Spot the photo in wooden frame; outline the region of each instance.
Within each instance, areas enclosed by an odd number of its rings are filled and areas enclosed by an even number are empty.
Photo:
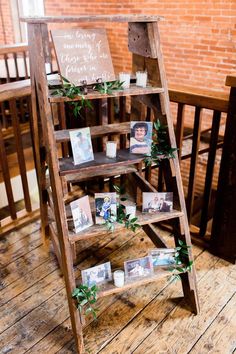
[[[91,210],[88,196],[84,196],[70,203],[75,232],[77,233],[84,230],[93,225],[93,222]]]
[[[135,278],[142,277],[151,276],[153,273],[153,267],[152,260],[150,256],[145,257],[132,260],[129,260],[125,262],[124,263],[125,274],[126,280],[130,280]]]
[[[92,145],[90,130],[90,128],[80,128],[82,129],[78,129],[70,131],[69,132],[71,144],[74,164],[77,165],[94,160],[94,157]]]
[[[81,271],[82,281],[83,284],[88,286],[91,287],[91,286],[106,283],[112,280],[111,264],[110,262],[106,262],[97,266],[86,269]]]
[[[152,138],[152,126],[153,126],[152,122],[138,121],[131,121],[130,124],[131,131],[130,138],[130,152],[136,154],[150,154],[151,152]]]
[[[175,254],[176,254],[176,250],[173,248],[174,249],[166,248],[158,248],[160,249],[156,249],[150,250],[150,254],[152,261],[152,263],[154,267],[159,266],[171,266],[176,265]]]
[[[173,209],[173,192],[160,192],[156,193],[150,192],[143,192],[143,199],[142,210],[143,212],[152,213],[167,212],[171,212]]]
[[[103,224],[107,221],[112,218],[112,221],[115,221],[117,216],[117,207],[116,200],[117,196],[116,193],[95,193],[95,202],[96,216],[95,220],[96,224]]]

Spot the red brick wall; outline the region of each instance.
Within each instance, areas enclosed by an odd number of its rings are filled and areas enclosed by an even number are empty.
[[[168,79],[169,83],[182,83],[186,85],[212,89],[217,90],[225,89],[225,76],[236,70],[236,50],[235,46],[236,38],[236,26],[235,22],[236,10],[236,0],[177,0],[166,0],[161,2],[152,0],[129,0],[123,1],[111,0],[108,2],[97,0],[72,0],[68,1],[62,0],[59,3],[54,0],[45,0],[46,15],[94,14],[105,13],[134,13],[157,14],[165,17],[165,21],[161,22],[160,26],[162,45]],[[110,32],[109,37],[114,64],[117,71],[130,68],[130,56],[127,51],[126,34],[126,26],[118,24],[107,26]]]
[[[14,43],[14,39],[12,22],[10,6],[10,4],[9,0],[0,0],[0,45],[9,44],[10,44]]]
[[[120,13],[134,13],[157,14],[165,17],[165,21],[160,23],[162,45],[168,79],[169,83],[182,83],[186,85],[212,89],[217,90],[226,89],[224,85],[226,75],[236,70],[236,26],[235,22],[236,10],[236,0],[167,0],[160,2],[152,0],[119,0],[110,0],[106,2],[98,0],[63,0],[59,1],[51,0],[45,0],[46,15],[94,14],[105,13],[115,14]],[[109,30],[109,39],[115,68],[117,71],[130,69],[130,55],[127,51],[126,30],[126,25],[116,24],[106,25]],[[0,0],[0,8],[3,15],[0,19],[0,44],[10,44],[14,42],[9,0]]]

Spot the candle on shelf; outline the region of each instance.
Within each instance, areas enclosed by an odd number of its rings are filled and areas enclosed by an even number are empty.
[[[123,82],[122,87],[125,89],[130,87],[130,73],[121,72],[120,74],[119,72],[119,81],[122,82]]]
[[[114,285],[117,287],[123,287],[124,285],[125,276],[124,275],[124,271],[122,270],[117,270],[113,273]]]
[[[145,71],[146,72],[137,71],[136,74],[136,86],[145,87],[146,87],[147,83],[147,72]]]
[[[109,158],[114,158],[116,157],[117,143],[113,141],[107,141],[106,146],[106,156]]]
[[[135,218],[136,214],[136,206],[134,205],[126,205],[125,207],[126,215],[130,215],[129,217],[130,219]]]

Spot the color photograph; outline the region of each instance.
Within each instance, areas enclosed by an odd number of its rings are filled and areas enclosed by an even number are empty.
[[[175,257],[176,250],[174,249],[167,249],[162,248],[158,249],[154,249],[150,251],[150,254],[152,261],[153,266],[172,266],[176,264]]]
[[[152,260],[150,256],[146,256],[146,257],[141,258],[124,262],[125,275],[127,280],[130,279],[138,277],[143,277],[152,275],[153,271],[153,267]]]
[[[106,263],[93,267],[81,271],[82,281],[83,284],[86,285],[90,287],[94,285],[100,284],[108,282],[112,280],[111,264],[110,262],[106,262]]]
[[[70,203],[75,232],[77,233],[93,225],[93,221],[91,211],[88,195],[78,199]]]
[[[112,217],[113,222],[114,221],[116,220],[117,210],[116,201],[116,197],[117,197],[116,193],[95,193],[95,199],[96,219],[96,224],[103,224]]]
[[[145,212],[149,213],[170,212],[173,210],[173,194],[172,192],[158,193],[147,192],[143,192],[143,207],[142,211]]]
[[[152,138],[152,122],[136,121],[131,121],[130,124],[131,124],[130,129],[131,127],[130,144],[130,152],[136,154],[150,154],[151,150]]]
[[[83,129],[74,130],[69,132],[72,150],[74,164],[77,165],[94,160],[94,157],[92,145],[90,132],[90,128],[81,128]]]

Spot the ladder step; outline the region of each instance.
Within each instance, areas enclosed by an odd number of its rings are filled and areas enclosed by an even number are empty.
[[[136,213],[137,219],[138,217],[137,223],[141,225],[142,226],[143,225],[150,224],[167,220],[180,217],[183,216],[183,212],[181,211],[174,210],[170,212],[160,212],[155,214],[143,213],[141,211],[137,211]],[[101,236],[103,236],[108,233],[108,231],[105,226],[106,225],[99,225],[95,224],[95,225],[89,227],[89,228],[78,233],[72,232],[74,231],[69,230],[69,240],[73,243],[77,241],[91,238]],[[123,230],[124,229],[124,225],[123,224],[115,223],[115,231]]]
[[[160,268],[155,269],[153,275],[148,277],[142,278],[137,278],[137,280],[132,280],[126,281],[123,287],[117,287],[111,282],[97,286],[99,287],[98,294],[98,298],[100,298],[111,295],[120,293],[125,291],[131,288],[136,288],[139,286],[150,283],[155,282],[163,278],[164,277],[169,277],[171,276],[171,272],[169,271],[167,267],[166,268],[162,267],[158,267]],[[178,274],[177,270],[175,274]]]
[[[133,164],[137,164],[141,162],[145,159],[145,155],[137,154],[133,154],[129,152],[129,148],[124,150],[118,150],[116,158],[107,158],[105,152],[98,152],[94,154],[94,160],[84,163],[80,165],[74,165],[72,157],[59,159],[59,163],[60,173],[61,176],[65,176],[71,174],[78,173],[82,175],[87,173],[91,174],[95,177],[101,173],[101,169],[114,168],[114,174],[112,175],[117,175],[116,168],[118,167],[125,166]]]
[[[156,87],[148,86],[144,88],[142,87],[138,87],[134,84],[131,84],[130,88],[128,89],[113,91],[112,94],[101,94],[100,92],[96,91],[89,91],[85,98],[90,100],[114,97],[129,96],[134,96],[150,94],[154,94],[163,93],[165,89],[158,87]],[[78,96],[72,99],[67,97],[63,97],[51,94],[55,91],[55,89],[49,91],[49,101],[52,103],[75,101],[81,100],[81,96]]]

